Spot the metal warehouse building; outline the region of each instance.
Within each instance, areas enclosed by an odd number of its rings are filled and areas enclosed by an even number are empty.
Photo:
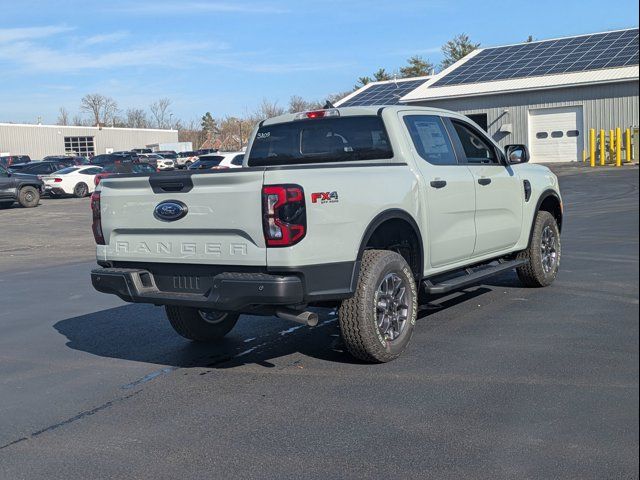
[[[588,150],[588,129],[609,131],[618,127],[624,129],[638,127],[639,103],[638,28],[481,49],[475,51],[433,77],[370,83],[338,102],[338,106],[401,104],[439,107],[463,113],[480,125],[500,144],[526,143],[531,149],[532,161],[549,162],[582,160],[582,150]]]
[[[20,155],[24,154],[28,155],[33,159],[41,159],[48,155],[57,155],[67,153],[74,153],[84,156],[127,150],[153,144],[178,142],[178,130],[145,129],[125,128],[68,126],[0,123],[0,154]]]

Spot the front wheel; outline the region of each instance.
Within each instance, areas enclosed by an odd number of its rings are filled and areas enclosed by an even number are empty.
[[[165,306],[165,311],[171,325],[178,334],[190,340],[201,342],[208,342],[220,339],[231,331],[239,318],[239,314],[227,313],[211,310],[201,310],[192,307],[172,306]]]
[[[396,252],[381,250],[366,250],[363,255],[356,292],[353,297],[342,302],[339,311],[339,321],[343,340],[348,350],[354,357],[369,362],[387,362],[399,357],[409,343],[416,321],[418,307],[417,302],[418,295],[415,281],[412,271],[403,257]]]
[[[40,198],[40,193],[36,188],[29,186],[25,186],[19,191],[18,198],[18,202],[22,207],[27,208],[32,208],[37,206],[39,202]]]
[[[551,213],[544,211],[539,211],[535,218],[532,235],[529,247],[518,255],[518,258],[529,261],[524,266],[517,268],[517,273],[520,280],[526,287],[544,287],[550,285],[556,279],[560,264],[561,252],[560,232],[556,221]]]

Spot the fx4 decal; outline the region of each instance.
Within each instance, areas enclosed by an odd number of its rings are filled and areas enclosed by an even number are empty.
[[[330,203],[338,203],[338,194],[337,190],[332,192],[319,192],[311,193],[311,203],[319,203],[323,204]]]

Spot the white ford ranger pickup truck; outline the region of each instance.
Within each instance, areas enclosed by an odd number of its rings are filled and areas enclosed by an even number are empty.
[[[503,149],[464,115],[425,107],[393,106],[326,109],[285,115],[260,122],[253,134],[241,169],[194,170],[123,175],[103,179],[92,198],[93,226],[99,267],[91,272],[93,287],[128,301],[163,305],[170,323],[179,334],[196,342],[219,339],[231,330],[241,314],[276,316],[314,326],[319,318],[312,307],[337,307],[344,344],[352,355],[367,362],[385,362],[398,357],[408,344],[416,322],[419,301],[460,289],[512,268],[525,286],[545,287],[555,280],[560,263],[563,208],[557,177],[546,167],[528,163],[529,153],[525,145],[510,145]]]

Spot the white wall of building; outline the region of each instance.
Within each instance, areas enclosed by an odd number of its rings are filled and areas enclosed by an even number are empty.
[[[144,148],[147,144],[168,143],[178,142],[178,130],[142,129],[102,127],[84,127],[68,126],[12,124],[0,123],[0,152],[29,155],[33,159],[40,159],[48,155],[65,154],[65,137],[94,137],[95,155],[106,153],[108,148],[114,151],[129,150],[133,148]]]

